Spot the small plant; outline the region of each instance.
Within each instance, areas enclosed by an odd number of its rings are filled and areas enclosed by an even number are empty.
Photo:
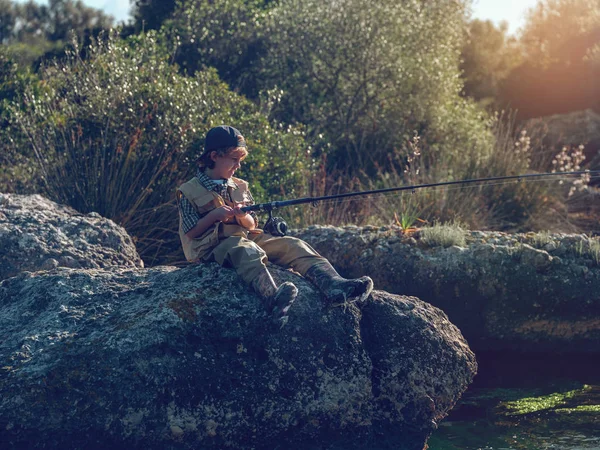
[[[576,250],[578,255],[584,257],[590,257],[596,264],[600,264],[600,239],[596,238],[581,239],[576,245]]]
[[[548,231],[540,231],[533,236],[532,241],[533,246],[537,248],[541,248],[552,242],[552,236],[550,232]]]
[[[446,247],[457,246],[462,247],[466,246],[466,231],[462,224],[458,221],[454,221],[449,223],[443,224],[436,223],[431,227],[426,227],[422,229],[420,235],[421,241],[430,246],[441,246]]]
[[[426,223],[426,221],[418,217],[416,213],[408,212],[400,213],[400,217],[395,211],[394,214],[394,221],[396,225],[400,227],[403,232],[407,232],[414,229],[417,222]]]
[[[561,172],[581,171],[581,165],[586,157],[583,152],[584,148],[584,145],[580,145],[575,149],[566,146],[565,145],[552,161],[553,167],[552,173]],[[568,197],[570,197],[577,191],[582,191],[588,188],[591,177],[589,173],[586,173],[572,181],[572,185],[569,190]],[[562,179],[559,184],[563,184]]]

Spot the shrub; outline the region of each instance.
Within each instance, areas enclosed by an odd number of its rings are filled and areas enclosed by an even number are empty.
[[[532,244],[535,248],[542,249],[547,245],[553,243],[552,234],[548,231],[539,231],[532,236],[531,240]]]
[[[11,104],[19,104],[22,100],[25,89],[29,89],[39,92],[41,88],[40,80],[28,69],[20,68],[15,60],[13,51],[6,46],[0,46],[0,192],[35,192],[35,181],[32,176],[33,172],[29,158],[31,154],[24,152],[18,152],[14,149],[24,147],[25,137],[19,133],[15,133],[10,127],[9,114],[9,108]]]
[[[174,198],[175,188],[194,174],[194,162],[203,144],[202,138],[210,127],[224,123],[235,125],[246,135],[250,148],[247,164],[248,179],[258,200],[276,195],[283,191],[293,194],[303,189],[307,164],[306,151],[300,130],[292,127],[272,126],[252,103],[229,90],[212,69],[198,73],[193,77],[180,76],[170,60],[161,35],[151,32],[122,41],[113,32],[88,46],[86,60],[81,59],[77,42],[64,61],[45,68],[41,74],[48,90],[40,95],[30,90],[26,96],[26,108],[12,108],[13,119],[27,139],[44,182],[43,190],[52,200],[70,205],[82,212],[95,211],[123,225],[134,238],[140,253],[147,263],[171,261],[181,258]]]
[[[449,223],[443,224],[437,223],[432,226],[421,229],[420,238],[422,242],[429,246],[441,246],[445,247],[456,246],[464,247],[466,244],[466,231],[460,222],[453,221]]]
[[[576,247],[576,253],[580,256],[589,258],[593,261],[598,265],[600,265],[600,239],[596,237],[589,237],[585,236],[577,242]]]

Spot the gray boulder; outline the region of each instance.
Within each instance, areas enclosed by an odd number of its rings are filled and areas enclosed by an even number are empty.
[[[0,194],[0,280],[11,277],[22,271],[48,270],[57,267],[84,268],[104,268],[116,265],[143,267],[143,263],[139,256],[131,239],[123,228],[95,213],[81,214],[71,208],[53,202],[39,195]]]
[[[173,267],[90,269],[57,268],[51,271],[21,274],[0,283],[0,441],[2,449],[123,449],[258,448],[349,449],[356,448],[410,450],[422,450],[430,433],[451,408],[475,376],[476,362],[459,330],[449,322],[444,313],[419,299],[376,291],[364,304],[341,307],[327,306],[307,281],[292,272],[273,269],[277,281],[293,280],[301,292],[283,329],[269,321],[259,299],[242,284],[233,271],[210,264],[179,269]]]
[[[564,114],[559,114],[531,119],[523,123],[522,127],[527,130],[528,134],[534,138],[539,138],[547,147],[554,148],[557,152],[563,146],[572,146],[576,147],[582,143],[585,147],[585,153],[587,157],[586,163],[590,164],[589,168],[594,169],[598,169],[600,162],[599,151],[600,153],[600,115],[592,110],[588,109]]]
[[[468,232],[465,246],[444,246],[425,243],[418,234],[405,238],[398,227],[314,227],[294,232],[331,261],[343,275],[350,277],[369,275],[374,279],[375,287],[392,293],[415,296],[442,309],[459,328],[475,352],[493,350],[540,352],[563,352],[600,353],[600,241],[581,235],[552,235],[543,233],[511,234],[496,232]]]

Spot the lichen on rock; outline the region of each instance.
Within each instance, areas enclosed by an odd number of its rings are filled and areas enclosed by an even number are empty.
[[[600,349],[600,321],[594,320],[600,313],[600,240],[583,235],[565,234],[510,233],[473,231],[468,233],[464,247],[422,245],[417,232],[411,237],[404,236],[398,227],[347,227],[313,226],[303,230],[295,230],[294,235],[305,240],[330,261],[344,276],[353,277],[369,274],[374,280],[375,286],[395,294],[413,295],[442,309],[461,330],[474,351],[498,350],[540,352],[573,352],[598,353]]]
[[[48,272],[24,273],[4,281],[0,286],[0,441],[12,443],[7,448],[130,448],[161,449],[192,448],[275,448],[282,445],[306,448],[366,448],[375,444],[399,449],[421,450],[436,424],[448,413],[477,372],[475,359],[461,335],[441,311],[416,299],[375,291],[366,304],[330,307],[306,280],[291,272],[272,268],[277,281],[293,280],[301,292],[290,313],[290,320],[282,329],[271,324],[259,298],[238,279],[234,271],[209,264],[185,267],[82,269],[58,268]]]
[[[132,240],[123,228],[96,213],[81,214],[69,207],[57,204],[39,195],[0,194],[0,276],[0,280],[8,278],[24,271],[50,270],[56,267],[85,268],[103,268],[118,265],[137,267],[143,267],[143,263],[136,250]]]

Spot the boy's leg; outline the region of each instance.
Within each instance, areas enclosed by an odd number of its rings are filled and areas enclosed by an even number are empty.
[[[260,248],[264,250],[269,260],[273,263],[287,268],[290,267],[303,276],[314,264],[327,260],[316,252],[308,243],[300,239],[289,236],[276,236],[266,233],[249,235],[249,239],[255,242]]]
[[[252,287],[265,300],[265,306],[269,312],[273,311],[276,317],[285,316],[298,293],[296,286],[290,282],[282,283],[278,288],[266,266],[267,258],[265,251],[251,241],[243,237],[233,236],[222,240],[204,259],[208,261],[213,260],[223,266],[228,265],[232,266],[243,280]]]
[[[351,298],[356,298],[359,302],[367,298],[373,288],[373,282],[370,277],[364,276],[357,279],[346,279],[340,276],[327,259],[321,256],[307,243],[297,238],[288,236],[280,237],[273,236],[267,233],[263,233],[251,237],[266,253],[271,261],[276,264],[292,268],[308,279],[323,292],[329,301],[337,303],[346,301]]]
[[[370,277],[365,276],[355,279],[346,279],[340,276],[327,259],[326,259],[315,264],[303,275],[308,279],[324,293],[329,301],[336,303],[344,303],[349,299],[360,302],[364,301],[370,294],[373,288],[373,282]]]

